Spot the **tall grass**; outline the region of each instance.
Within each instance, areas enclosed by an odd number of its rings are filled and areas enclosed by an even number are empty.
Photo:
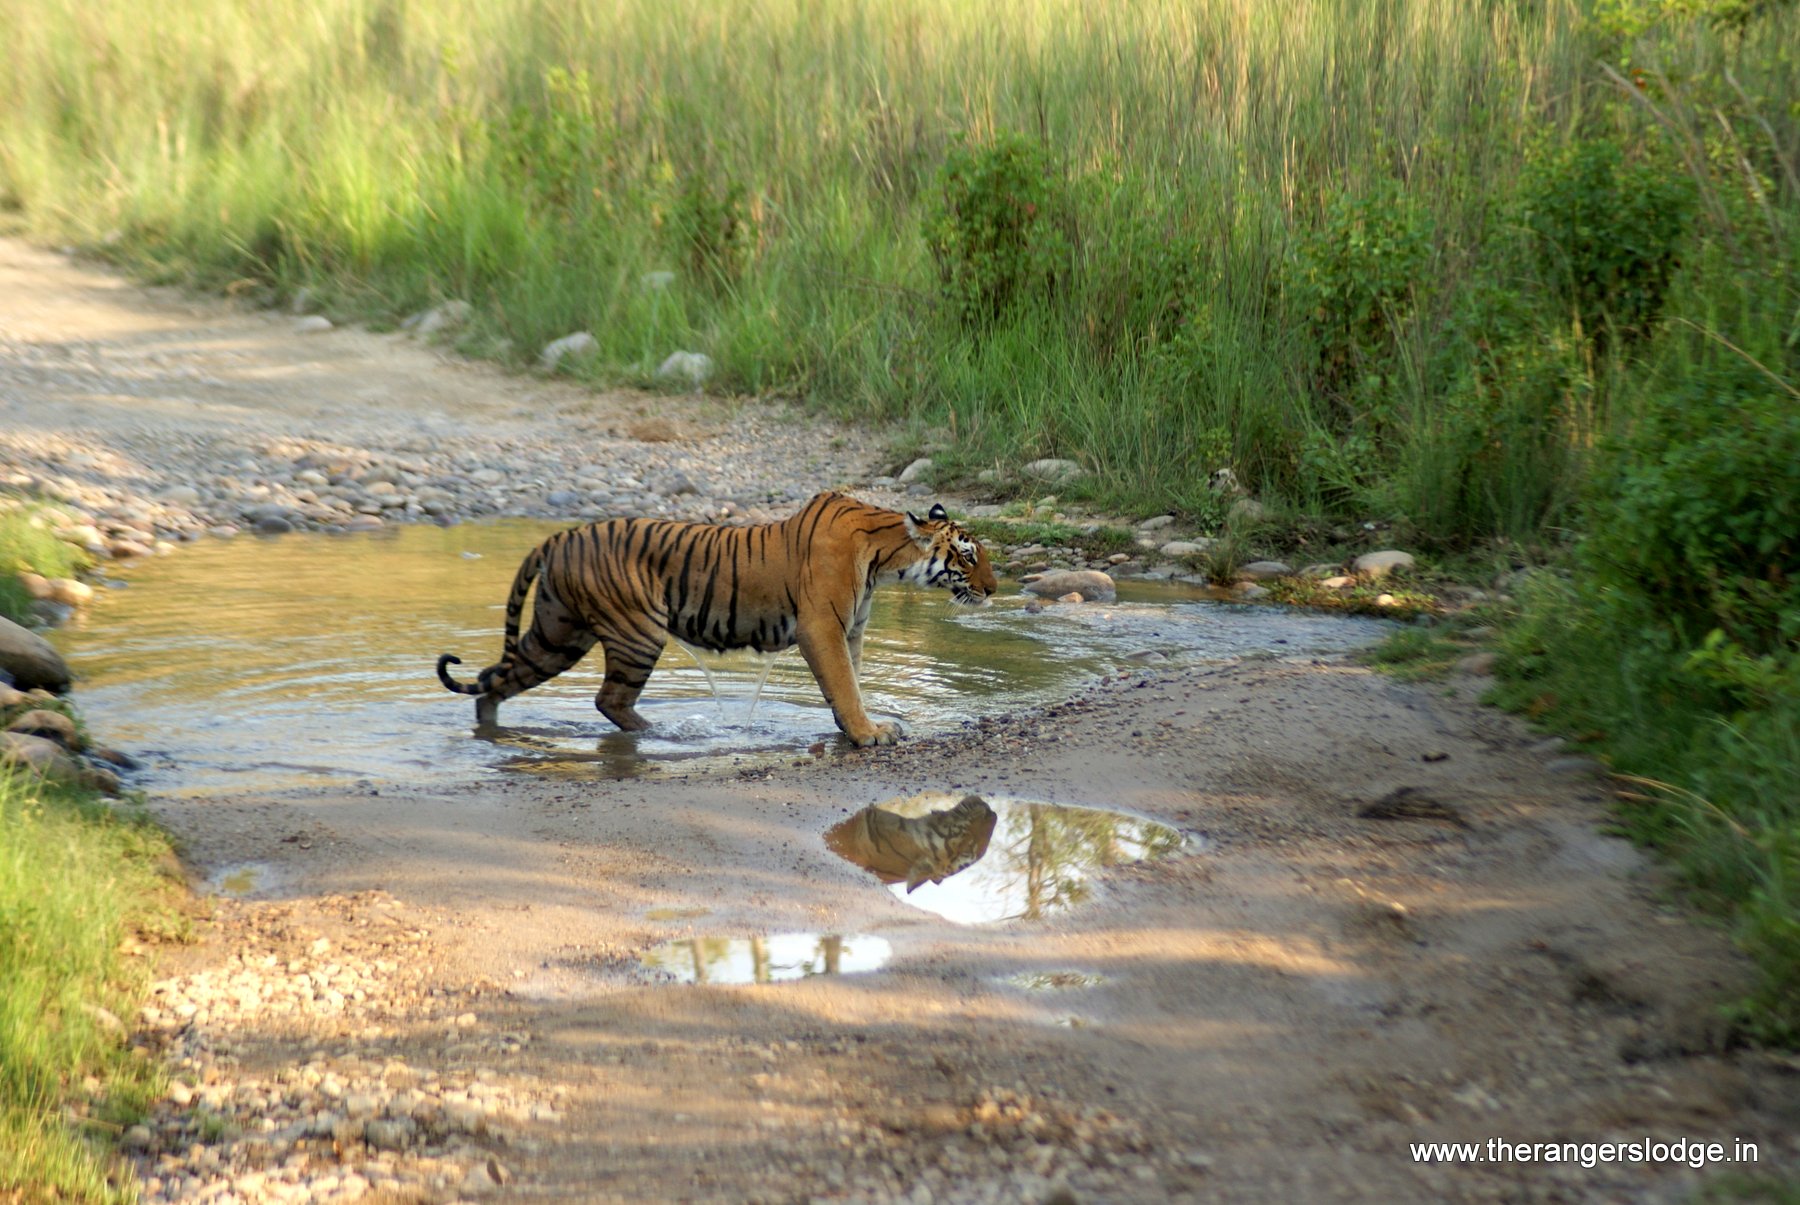
[[[524,362],[548,339],[587,328],[604,353],[584,372],[641,381],[676,346],[711,351],[729,388],[796,393],[906,421],[960,471],[1068,454],[1090,466],[1099,496],[1127,506],[1205,511],[1204,475],[1226,458],[1260,491],[1312,508],[1409,519],[1429,537],[1529,536],[1565,517],[1580,459],[1606,415],[1571,412],[1538,444],[1484,459],[1449,411],[1456,301],[1476,279],[1491,280],[1503,206],[1533,148],[1598,125],[1638,137],[1649,119],[1616,104],[1594,61],[1637,45],[1593,22],[1576,0],[1317,0],[1287,7],[1244,0],[1097,5],[1076,0],[882,0],[858,5],[786,0],[197,0],[158,5],[0,0],[12,71],[0,80],[0,196],[38,230],[99,245],[162,277],[280,297],[307,286],[335,311],[384,321],[450,295],[479,304],[467,348]],[[1010,130],[1040,142],[1070,195],[1074,289],[1056,305],[1020,311],[998,332],[971,334],[943,306],[921,228],[947,150],[959,136],[980,144]],[[1351,399],[1321,397],[1316,339],[1295,307],[1291,268],[1334,202],[1391,183],[1402,189],[1428,238],[1428,258],[1403,290],[1376,380]],[[1732,48],[1747,86],[1773,96],[1792,82],[1792,21],[1768,19]],[[1179,312],[1147,315],[1132,291],[1184,254]],[[1693,21],[1655,35],[1675,57],[1725,54],[1730,36]],[[657,269],[680,274],[667,290],[641,283]]]

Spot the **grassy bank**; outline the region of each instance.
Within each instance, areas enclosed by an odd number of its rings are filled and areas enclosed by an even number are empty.
[[[146,978],[143,962],[121,952],[143,932],[170,933],[173,923],[167,900],[175,885],[158,867],[169,849],[160,833],[84,796],[46,788],[35,779],[0,777],[0,1012],[0,1198],[19,1191],[22,1200],[131,1200],[135,1191],[115,1185],[109,1175],[110,1151],[124,1125],[141,1116],[158,1088],[161,1068],[130,1055],[123,1045],[123,1028],[134,1019]]]
[[[904,420],[950,472],[1009,471],[1037,456],[1073,456],[1092,470],[1086,490],[1118,507],[1216,518],[1205,474],[1228,461],[1257,493],[1306,511],[1394,521],[1419,543],[1536,542],[1569,522],[1591,447],[1634,402],[1642,361],[1677,314],[1711,327],[1717,303],[1740,288],[1735,267],[1709,254],[1740,221],[1789,220],[1797,198],[1768,151],[1793,144],[1800,22],[1780,4],[1734,26],[1706,20],[1707,4],[1322,0],[1285,8],[1239,0],[1100,6],[1069,0],[889,0],[840,6],[795,0],[191,0],[148,8],[115,0],[72,6],[0,0],[14,71],[0,82],[0,198],[42,235],[79,240],[162,277],[286,299],[305,287],[335,314],[387,321],[449,296],[477,304],[466,348],[524,363],[549,339],[586,328],[601,344],[585,375],[638,381],[678,346],[711,352],[728,388],[789,393]]]
[[[161,1070],[124,1050],[124,1030],[134,1017],[146,979],[143,960],[123,952],[145,936],[170,936],[181,928],[173,907],[177,883],[165,871],[170,847],[161,833],[83,792],[50,787],[33,777],[0,769],[0,1200],[132,1200],[134,1191],[114,1185],[108,1173],[111,1146],[124,1124],[141,1114],[156,1089]],[[79,555],[30,522],[29,511],[0,512],[0,613],[23,623],[26,604],[12,574],[24,566],[49,575],[63,575],[79,564]]]

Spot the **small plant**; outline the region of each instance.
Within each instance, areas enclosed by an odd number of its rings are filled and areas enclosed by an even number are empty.
[[[1060,223],[1067,208],[1067,196],[1042,144],[1017,134],[1003,133],[984,145],[958,140],[948,153],[924,220],[924,235],[937,267],[943,297],[965,325],[984,328],[1022,302],[1047,300],[1055,296],[1067,277],[1072,245]]]
[[[1521,192],[1522,222],[1535,236],[1538,265],[1551,287],[1563,296],[1589,337],[1602,342],[1611,330],[1629,336],[1641,336],[1658,315],[1696,205],[1695,187],[1687,176],[1651,161],[1628,161],[1620,147],[1608,139],[1574,142],[1543,155],[1529,166]]]

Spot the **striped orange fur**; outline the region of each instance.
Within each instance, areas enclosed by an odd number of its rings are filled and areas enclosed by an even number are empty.
[[[959,603],[982,605],[997,586],[985,549],[935,505],[926,518],[879,508],[839,493],[824,491],[787,520],[755,526],[734,527],[644,518],[610,519],[559,532],[540,543],[523,559],[508,595],[502,656],[468,684],[456,681],[446,668],[461,661],[448,653],[438,658],[437,675],[449,690],[477,696],[477,724],[494,725],[499,704],[568,670],[598,643],[604,652],[605,672],[595,706],[619,728],[632,732],[650,726],[635,706],[669,636],[711,651],[744,648],[774,653],[798,645],[842,731],[857,745],[890,744],[899,736],[898,725],[873,723],[864,711],[858,683],[863,637],[875,585],[898,580],[948,589]],[[531,626],[520,636],[520,615],[535,584]]]

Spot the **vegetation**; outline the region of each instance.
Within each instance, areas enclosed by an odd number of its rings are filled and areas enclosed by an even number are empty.
[[[151,275],[281,301],[305,288],[334,312],[382,323],[452,296],[475,304],[464,348],[524,364],[549,339],[586,328],[602,354],[568,371],[640,382],[676,346],[712,353],[728,389],[793,394],[899,421],[953,475],[1061,455],[1090,470],[1076,490],[1120,510],[1221,518],[1206,477],[1222,463],[1283,514],[1385,524],[1425,552],[1531,563],[1571,549],[1570,578],[1542,578],[1508,647],[1513,701],[1602,741],[1617,770],[1656,780],[1630,812],[1634,832],[1669,849],[1768,971],[1757,1022],[1770,1035],[1800,1033],[1800,830],[1790,785],[1800,764],[1794,418],[1800,372],[1800,16],[1791,0],[1312,0],[1297,7],[1236,0],[1099,5],[1072,0],[889,0],[825,6],[790,0],[197,0],[158,5],[0,0],[12,70],[0,76],[0,200],[28,230],[99,249]]]
[[[160,1088],[158,1067],[123,1048],[123,1024],[134,1018],[147,979],[140,961],[124,953],[139,937],[168,937],[180,931],[172,900],[179,878],[162,873],[169,847],[159,832],[83,795],[45,786],[33,777],[0,777],[0,1010],[0,1198],[21,1192],[23,1200],[123,1201],[132,1195],[108,1176],[109,1150],[122,1128],[142,1116]]]
[[[56,538],[46,519],[31,505],[21,500],[0,498],[0,615],[19,623],[27,623],[31,598],[17,576],[22,571],[34,572],[46,578],[70,577],[87,564],[87,556],[74,546]]]
[[[172,909],[176,882],[162,874],[169,847],[159,832],[94,800],[90,794],[49,786],[30,776],[0,769],[0,1199],[109,1201],[130,1199],[109,1177],[107,1149],[123,1126],[142,1114],[157,1088],[158,1070],[122,1049],[122,1021],[134,1018],[146,977],[124,948],[143,936],[167,937],[179,932],[181,922]],[[56,539],[33,509],[21,503],[0,514],[0,610],[19,623],[27,617],[28,598],[13,576],[23,567],[51,576],[69,575],[85,560],[78,551]],[[28,703],[73,714],[65,703]]]

